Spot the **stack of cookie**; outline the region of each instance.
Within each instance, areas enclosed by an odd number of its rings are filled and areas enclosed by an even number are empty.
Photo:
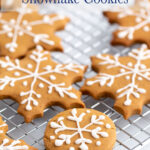
[[[81,93],[91,95],[96,99],[103,97],[112,97],[115,101],[114,108],[127,119],[131,116],[142,112],[142,106],[150,101],[148,93],[150,78],[150,50],[147,48],[150,47],[149,37],[150,33],[150,22],[149,18],[150,0],[143,0],[145,2],[137,1],[136,7],[130,7],[123,9],[118,8],[114,10],[104,12],[104,15],[108,17],[111,23],[116,22],[120,25],[119,29],[114,34],[112,44],[123,44],[127,46],[139,41],[147,44],[142,45],[140,49],[133,49],[128,56],[121,57],[117,55],[113,56],[108,54],[100,54],[92,57],[92,67],[99,75],[86,80],[84,85],[81,89],[81,92],[72,87],[72,84],[82,80],[88,66],[73,64],[61,64],[52,60],[50,52],[55,51],[63,51],[60,38],[55,35],[56,31],[64,29],[65,25],[69,22],[69,18],[57,14],[43,15],[32,9],[25,6],[20,7],[14,12],[0,13],[0,94],[1,100],[5,98],[10,98],[19,103],[18,113],[24,116],[25,122],[29,123],[34,119],[43,116],[44,109],[53,105],[57,105],[69,110],[61,113],[52,118],[48,124],[45,134],[44,140],[46,149],[49,150],[64,148],[66,150],[92,150],[94,146],[94,150],[111,150],[115,144],[116,138],[116,131],[115,126],[111,119],[102,113],[91,109],[86,109],[84,104],[81,99]],[[0,117],[0,149],[9,149],[28,150],[37,149],[28,145],[22,141],[14,141],[6,136],[7,126]]]

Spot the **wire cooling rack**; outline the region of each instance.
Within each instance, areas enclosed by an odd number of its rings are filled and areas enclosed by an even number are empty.
[[[53,59],[59,62],[64,63],[70,63],[70,62],[82,64],[89,65],[89,69],[85,75],[85,79],[97,74],[90,69],[90,57],[99,53],[106,53],[126,55],[129,50],[130,49],[122,46],[112,47],[110,44],[111,35],[112,31],[117,27],[115,26],[110,26],[99,10],[92,9],[88,10],[88,8],[82,9],[77,7],[74,9],[71,7],[56,7],[56,6],[49,9],[44,7],[43,11],[50,12],[48,13],[55,12],[60,13],[70,17],[71,21],[66,28],[66,30],[61,32],[57,33],[63,40],[62,44],[63,44],[65,52],[64,53],[52,52]],[[117,141],[114,150],[138,150],[136,149],[149,150],[147,149],[142,149],[143,144],[150,143],[150,105],[144,106],[142,115],[136,115],[132,117],[128,120],[124,120],[122,116],[113,109],[113,100],[109,98],[103,99],[100,101],[94,100],[92,97],[84,95],[82,98],[88,108],[92,108],[100,111],[105,113],[113,120],[116,125],[117,129]],[[40,150],[45,150],[43,142],[43,137],[46,126],[50,118],[51,118],[64,109],[54,106],[45,110],[44,118],[35,119],[31,123],[27,124],[24,122],[24,118],[17,113],[18,104],[13,101],[9,99],[7,100],[0,101],[0,114],[9,126],[8,136],[15,139],[24,139],[27,143],[36,147]],[[75,88],[78,89],[83,85],[84,80],[74,85]],[[138,45],[133,46],[138,48]]]

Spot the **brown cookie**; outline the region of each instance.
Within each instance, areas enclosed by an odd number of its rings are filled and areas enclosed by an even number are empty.
[[[62,149],[67,150],[112,150],[116,140],[116,129],[114,124],[110,118],[104,114],[98,111],[90,109],[71,109],[73,110],[69,110],[60,113],[51,119],[46,129],[44,139],[46,150],[58,150]]]
[[[110,97],[114,98],[115,101],[114,108],[121,113],[124,117],[126,119],[135,114],[141,114],[143,105],[149,103],[150,101],[149,91],[150,87],[150,49],[148,49],[146,45],[141,45],[143,46],[139,49],[134,49],[130,52],[129,52],[128,56],[120,57],[118,55],[114,56],[107,54],[100,55],[102,54],[100,54],[92,58],[93,69],[97,72],[98,72],[98,75],[90,79],[87,79],[84,85],[81,89],[82,93],[87,93],[91,95],[96,99],[98,99],[102,97],[110,96]]]
[[[42,15],[32,9],[25,7],[21,7],[23,8],[19,8],[15,11],[11,12],[4,12],[0,13],[0,54],[1,56],[5,56],[7,55],[11,57],[12,58],[17,58],[25,55],[29,49],[30,49],[34,47],[38,44],[42,45],[44,48],[50,51],[56,50],[59,51],[63,51],[62,47],[60,43],[61,42],[60,38],[55,35],[54,33],[59,30],[64,29],[65,26],[69,20],[69,19],[63,16],[54,14],[50,15]]]
[[[6,123],[4,122],[3,121],[1,117],[0,118],[0,150],[38,150],[35,148],[30,146],[23,141],[21,140],[13,140],[6,136],[6,132],[8,131],[8,127]]]
[[[120,8],[118,7],[104,12],[104,15],[108,18],[111,23],[118,23],[119,25],[119,29],[114,32],[113,37],[112,43],[113,45],[122,44],[126,46],[129,46],[135,43],[139,42],[146,43],[149,47],[150,49],[150,21],[149,17],[150,11],[150,0],[137,0],[135,6],[131,7],[132,6],[128,6],[124,8]]]
[[[84,107],[84,103],[81,100],[81,93],[77,90],[72,87],[72,84],[81,80],[82,80],[84,72],[85,72],[87,67],[82,65],[68,64],[59,64],[53,61],[52,60],[49,52],[43,50],[41,46],[37,46],[37,49],[29,52],[26,57],[20,60],[16,59],[17,60],[10,59],[8,56],[0,58],[0,96],[1,100],[9,97],[19,103],[18,112],[24,116],[26,122],[31,122],[35,118],[43,116],[44,109],[52,105],[57,105],[61,106],[66,109],[77,107]]]

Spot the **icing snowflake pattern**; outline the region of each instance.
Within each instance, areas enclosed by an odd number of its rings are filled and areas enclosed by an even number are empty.
[[[95,57],[93,57],[93,62],[95,66],[96,67],[97,67],[99,71],[98,75],[92,78],[87,80],[81,90],[84,91],[91,91],[92,93],[92,89],[89,87],[95,88],[93,87],[99,85],[100,87],[98,95],[102,92],[100,91],[111,93],[111,90],[113,94],[116,98],[115,99],[117,100],[115,104],[116,106],[119,102],[121,108],[126,110],[128,106],[129,107],[132,106],[134,100],[134,104],[135,106],[131,109],[139,109],[138,100],[140,105],[143,98],[140,97],[143,97],[148,91],[147,87],[145,87],[144,84],[149,84],[150,80],[150,67],[148,63],[150,60],[150,49],[147,48],[147,45],[141,45],[143,46],[139,49],[134,49],[130,52],[126,58],[122,57],[117,56],[119,55],[113,56],[105,54],[103,55],[100,54]],[[119,101],[124,102],[122,106]],[[95,58],[97,62],[94,63]],[[95,98],[99,98],[96,95]],[[128,59],[128,61],[125,60]],[[107,89],[105,88],[108,87]],[[136,100],[136,105],[135,103]],[[140,108],[141,110],[141,105]]]
[[[0,150],[29,150],[29,147],[26,145],[21,145],[23,146],[19,145],[17,144],[21,144],[22,143],[18,140],[14,141],[10,144],[9,145],[10,141],[10,140],[6,138],[5,138],[0,146]]]
[[[123,39],[127,38],[130,41],[134,40],[138,40],[135,35],[138,30],[141,30],[140,34],[140,36],[142,31],[143,33],[142,37],[145,33],[147,36],[147,32],[149,35],[150,31],[150,1],[148,0],[142,0],[144,1],[139,0],[138,2],[137,0],[137,9],[127,6],[128,7],[118,8],[113,9],[109,12],[106,11],[106,15],[111,21],[111,15],[109,18],[109,13],[117,13],[117,17],[111,22],[116,22],[120,24],[119,31],[118,29],[116,33],[117,35],[118,36],[114,38],[116,38]],[[131,18],[130,22],[134,22],[133,25],[129,25],[127,20],[122,20],[128,17],[132,17]],[[149,43],[146,39],[146,37],[142,39],[145,39],[147,43],[148,45]],[[108,16],[107,14],[108,12]],[[115,39],[114,40],[115,43]],[[142,40],[141,38],[140,40]],[[123,40],[122,42],[124,42]]]
[[[56,26],[58,22],[59,23],[59,27],[58,28],[62,29],[68,21],[68,19],[63,16],[59,15],[50,15],[52,16],[45,15],[41,15],[31,9],[24,7],[21,8],[16,10],[16,12],[13,12],[14,14],[12,17],[8,18],[11,14],[12,12],[8,13],[0,13],[0,35],[1,39],[5,39],[6,40],[1,43],[2,45],[2,50],[1,50],[3,54],[4,55],[8,55],[11,57],[18,57],[24,55],[24,51],[26,51],[34,46],[38,44],[48,47],[50,51],[51,50],[58,48],[58,49],[62,49],[59,42],[55,42],[60,40],[54,35],[54,31],[58,30]],[[19,55],[20,49],[22,49],[22,53],[20,54]],[[24,40],[28,38],[31,40]],[[32,20],[28,19],[32,17]],[[3,51],[2,51],[4,49],[4,53]],[[32,45],[31,43],[32,40]]]
[[[56,130],[53,132],[57,135],[60,131],[61,133],[56,140],[54,135],[50,136],[50,140],[55,140],[55,146],[63,146],[61,145],[66,144],[68,145],[72,143],[72,141],[71,141],[75,136],[79,135],[79,138],[75,140],[75,144],[79,145],[79,149],[82,150],[88,150],[88,144],[90,144],[94,141],[92,139],[88,139],[84,137],[84,132],[85,132],[89,133],[92,137],[94,139],[98,141],[94,144],[97,146],[100,146],[101,144],[100,137],[107,138],[109,137],[109,134],[106,132],[101,130],[103,129],[99,126],[105,126],[106,129],[110,129],[111,127],[111,125],[107,123],[107,124],[104,123],[105,117],[104,115],[98,115],[100,116],[92,115],[91,118],[90,123],[86,125],[83,127],[80,126],[81,123],[84,119],[90,112],[90,110],[86,110],[88,111],[84,113],[84,112],[77,116],[77,109],[72,109],[71,114],[71,115],[67,117],[67,120],[73,122],[71,121],[75,122],[77,127],[72,127],[65,125],[64,121],[64,117],[60,117],[57,121],[58,122],[50,122],[50,127]],[[66,133],[63,133],[68,131],[73,131],[72,134],[64,134]],[[94,125],[94,126],[96,125],[98,126],[93,129],[89,129],[89,128]],[[71,146],[69,150],[75,150],[75,148]]]
[[[17,86],[18,82],[22,82],[21,84],[25,89],[28,88],[28,90],[22,90],[19,95],[24,99],[21,100],[21,104],[25,105],[25,109],[28,111],[32,111],[33,107],[40,107],[38,100],[42,98],[45,96],[40,93],[40,90],[36,91],[38,89],[42,89],[47,91],[45,94],[50,96],[54,94],[54,90],[57,93],[60,98],[64,98],[66,94],[69,98],[75,100],[75,102],[78,102],[79,98],[80,97],[73,92],[76,89],[73,89],[71,85],[72,83],[69,84],[65,82],[68,77],[70,73],[69,72],[76,74],[78,76],[81,72],[81,76],[84,71],[85,71],[85,67],[81,65],[69,64],[64,65],[60,64],[57,64],[51,61],[50,55],[48,51],[44,51],[42,47],[41,46],[37,46],[37,50],[32,51],[32,53],[28,56],[31,63],[27,63],[26,67],[22,67],[22,65],[21,60],[15,59],[17,60],[13,61],[7,56],[3,59],[5,60],[0,60],[1,69],[3,69],[6,71],[4,75],[0,76],[0,92],[1,92],[6,89],[6,85],[12,88]],[[61,75],[61,82],[58,83],[57,80],[59,75]],[[12,76],[6,75],[12,72],[13,72],[13,76],[11,75]],[[42,69],[40,66],[45,63],[47,64],[42,67]],[[32,82],[29,81],[32,79]],[[71,104],[71,99],[70,102]]]

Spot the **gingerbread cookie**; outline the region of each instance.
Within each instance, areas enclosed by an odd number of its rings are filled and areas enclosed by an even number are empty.
[[[113,45],[122,44],[126,46],[129,46],[135,43],[139,42],[146,43],[149,47],[150,49],[150,21],[149,17],[150,11],[150,0],[137,0],[135,6],[132,7],[130,6],[124,8],[120,8],[118,7],[114,9],[108,10],[110,11],[105,11],[104,14],[108,18],[111,23],[117,23],[120,25],[119,29],[114,32],[113,37],[112,43]]]
[[[44,141],[46,149],[47,150],[59,150],[61,149],[68,150],[112,150],[116,140],[116,129],[114,124],[110,118],[104,114],[98,111],[90,109],[71,109],[73,110],[68,110],[57,115],[53,118],[49,122],[45,132]]]
[[[62,47],[60,43],[60,38],[57,37],[54,33],[59,30],[64,29],[65,26],[69,20],[69,19],[64,17],[64,16],[54,14],[50,15],[42,15],[32,9],[25,7],[21,7],[23,8],[19,8],[14,12],[8,12],[0,13],[0,54],[1,56],[5,56],[7,55],[11,57],[12,58],[17,58],[23,56],[27,53],[27,51],[34,47],[38,44],[42,45],[44,48],[50,51],[54,50],[63,51]]]
[[[26,57],[20,60],[16,59],[17,60],[10,59],[8,56],[0,58],[0,95],[1,99],[10,97],[14,100],[19,103],[18,112],[24,116],[26,122],[32,121],[32,119],[43,116],[43,110],[48,107],[52,105],[59,105],[67,109],[77,107],[84,107],[84,103],[80,100],[81,93],[77,90],[72,87],[73,83],[81,80],[85,71],[87,67],[81,65],[69,64],[59,64],[53,61],[52,60],[49,52],[43,50],[41,46],[37,46],[37,49],[29,52]]]
[[[87,79],[84,85],[81,89],[83,93],[87,93],[91,95],[96,99],[100,99],[98,98],[109,96],[116,100],[115,101],[114,108],[118,111],[123,115],[125,119],[127,119],[134,114],[141,114],[143,105],[150,102],[149,94],[150,84],[150,49],[148,49],[146,45],[141,45],[143,46],[139,49],[134,49],[130,52],[129,52],[128,56],[120,57],[118,55],[114,56],[106,54],[101,55],[101,54],[94,57],[92,57],[93,69],[99,73],[98,75],[90,79]]]
[[[0,150],[37,150],[37,149],[26,144],[24,141],[20,140],[13,140],[6,136],[6,132],[8,131],[8,127],[6,123],[4,122],[3,121],[1,117],[0,118]]]

